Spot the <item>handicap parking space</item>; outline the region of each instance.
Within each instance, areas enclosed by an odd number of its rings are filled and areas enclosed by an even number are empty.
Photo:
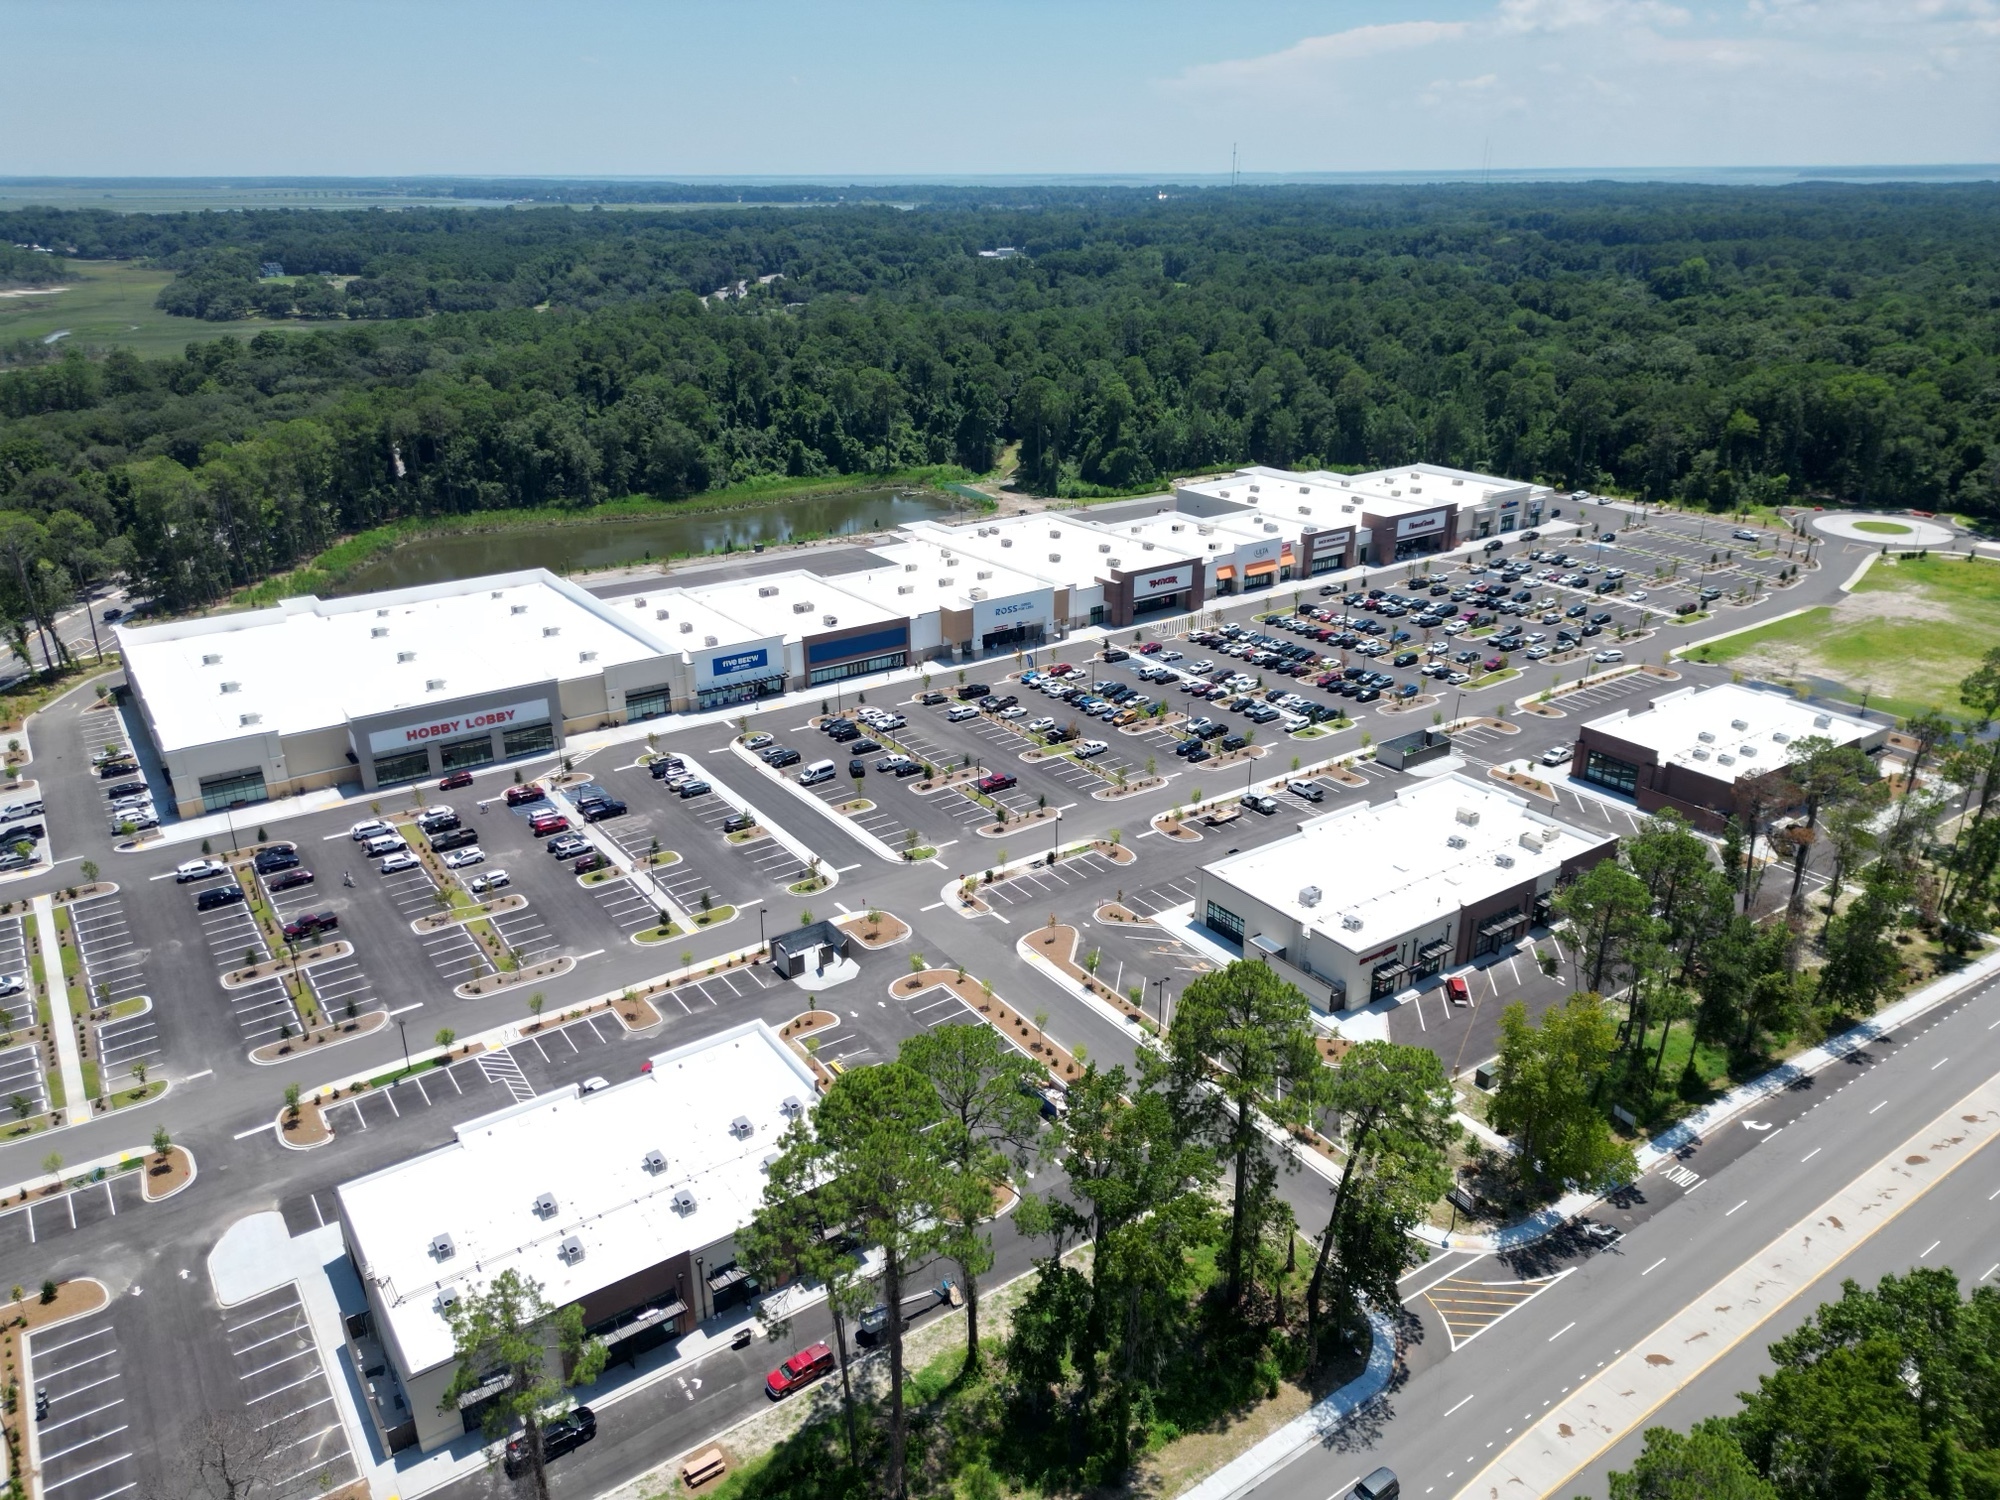
[[[106,1500],[138,1491],[139,1414],[125,1379],[125,1363],[114,1320],[104,1313],[61,1325],[32,1339],[32,1363],[28,1372],[32,1386],[48,1393],[48,1413],[36,1426],[41,1466],[39,1493],[47,1500]]]
[[[40,1047],[31,1043],[0,1049],[0,1107],[4,1107],[18,1120],[46,1113],[50,1109]]]
[[[362,1471],[350,1448],[329,1371],[295,1284],[288,1284],[223,1310],[224,1331],[233,1364],[242,1416],[257,1433],[267,1434],[272,1447],[271,1476],[259,1489],[274,1500],[328,1493],[362,1478]]]

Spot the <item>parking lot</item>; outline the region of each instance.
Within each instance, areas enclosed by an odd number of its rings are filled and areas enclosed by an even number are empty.
[[[14,1119],[26,1119],[48,1112],[49,1104],[40,1046],[30,1043],[0,1049],[0,1101]]]
[[[126,1384],[124,1359],[113,1318],[104,1313],[60,1325],[33,1339],[28,1385],[48,1392],[48,1413],[36,1426],[41,1466],[40,1494],[50,1500],[105,1500],[139,1490],[140,1477],[135,1455],[141,1447],[135,1428],[138,1416]]]
[[[11,1030],[33,1023],[33,999],[29,989],[31,970],[26,953],[23,920],[19,915],[0,916],[0,976],[6,976],[10,981],[7,987],[12,989],[18,984],[18,992],[0,997],[0,1016],[4,1016],[6,1029]]]
[[[224,1310],[224,1328],[245,1420],[275,1443],[275,1477],[260,1489],[275,1498],[326,1494],[362,1477],[341,1421],[330,1377],[295,1285],[288,1284]]]

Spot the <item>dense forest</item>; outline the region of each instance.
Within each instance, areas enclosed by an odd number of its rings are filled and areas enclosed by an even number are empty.
[[[23,274],[112,257],[171,267],[161,306],[187,317],[191,340],[179,359],[21,345],[0,353],[0,549],[39,560],[41,575],[0,567],[0,614],[32,616],[39,588],[115,564],[171,606],[199,604],[296,562],[340,535],[390,518],[593,502],[635,492],[670,499],[759,476],[839,474],[948,462],[983,472],[1016,441],[1023,486],[1084,497],[1244,462],[1351,468],[1425,459],[1717,507],[1797,497],[2000,515],[2000,187],[1750,188],[1594,186],[1376,188],[907,190],[916,202],[630,211],[566,207],[138,214],[41,208],[0,213],[0,243],[49,246]],[[247,313],[288,321],[246,340],[203,331]]]

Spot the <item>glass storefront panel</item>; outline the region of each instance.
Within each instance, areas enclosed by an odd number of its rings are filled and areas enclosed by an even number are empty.
[[[1135,618],[1172,610],[1179,610],[1186,595],[1181,592],[1173,592],[1135,601],[1132,612]]]
[[[636,692],[627,693],[625,703],[628,721],[634,721],[664,716],[670,712],[671,702],[670,690],[665,687],[655,687]]]
[[[490,735],[482,735],[476,738],[467,738],[440,746],[440,762],[444,770],[448,771],[488,764],[495,759]]]
[[[505,756],[510,759],[552,750],[554,746],[553,728],[549,721],[516,727],[503,732],[503,748]],[[465,764],[485,763],[469,761]],[[490,748],[486,759],[491,759]]]
[[[776,676],[702,689],[697,695],[697,707],[703,711],[756,700],[784,692],[785,677]]]
[[[1629,795],[1635,794],[1638,770],[1634,764],[1593,749],[1589,753],[1583,775],[1586,780]]]
[[[372,762],[377,785],[384,785],[421,779],[430,774],[430,759],[427,749],[416,749],[378,757]]]
[[[199,785],[205,812],[221,810],[239,802],[257,802],[268,800],[268,792],[261,769],[253,769],[215,778],[204,778]]]
[[[900,651],[813,670],[809,673],[809,683],[815,686],[880,671],[890,670],[906,664],[907,652]]]
[[[1206,903],[1205,925],[1240,944],[1243,940],[1244,925],[1243,918],[1212,901]]]

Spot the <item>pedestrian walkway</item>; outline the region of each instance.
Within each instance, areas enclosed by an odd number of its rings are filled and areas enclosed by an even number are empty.
[[[478,1054],[477,1061],[482,1072],[489,1081],[498,1083],[507,1088],[517,1103],[525,1102],[536,1097],[536,1092],[525,1076],[511,1052],[507,1050],[492,1050]]]
[[[32,904],[36,927],[36,942],[47,984],[50,1026],[57,1048],[59,1071],[65,1102],[65,1125],[87,1124],[91,1117],[75,1028],[70,1022],[66,985],[56,933],[55,913],[52,896],[45,894],[34,898]]]

